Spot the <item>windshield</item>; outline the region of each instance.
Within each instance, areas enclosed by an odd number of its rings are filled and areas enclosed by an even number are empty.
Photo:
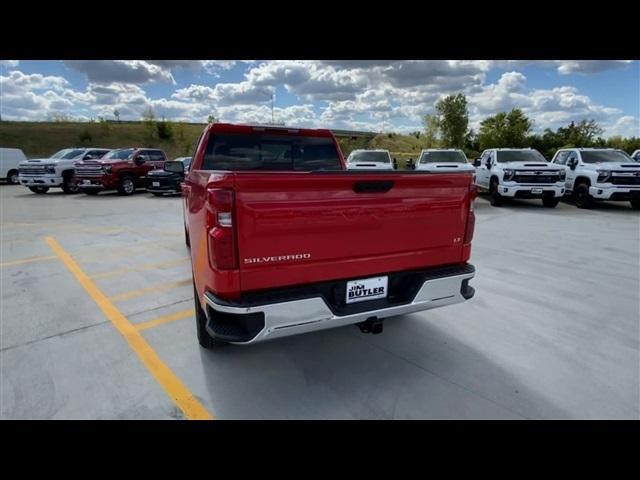
[[[423,152],[420,158],[420,164],[431,163],[467,163],[467,159],[463,152],[457,151],[433,151],[429,152]]]
[[[588,163],[620,162],[629,162],[634,160],[625,153],[621,151],[607,151],[603,150],[601,151],[582,151],[581,154],[583,162]]]
[[[497,162],[501,163],[512,162],[542,162],[547,163],[546,159],[539,152],[535,150],[510,150],[506,151],[497,151]]]
[[[306,137],[279,135],[257,134],[216,134],[211,137],[206,147],[202,170],[276,170],[280,171],[285,170],[315,171],[320,170],[342,170],[337,149],[332,139],[328,137]]]
[[[57,159],[61,158],[65,158],[64,155],[73,150],[70,149],[62,149],[54,154],[50,157],[48,158],[53,158]]]
[[[124,160],[128,159],[133,155],[134,151],[134,149],[121,149],[117,150],[113,150],[106,154],[102,159],[117,159]]]
[[[367,151],[365,152],[358,152],[353,154],[349,160],[350,163],[358,162],[373,163],[390,163],[390,158],[388,152],[383,152]]]

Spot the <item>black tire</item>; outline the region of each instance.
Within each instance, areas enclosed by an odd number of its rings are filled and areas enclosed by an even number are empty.
[[[117,189],[119,194],[127,196],[132,194],[136,191],[135,179],[129,175],[125,175],[120,178]]]
[[[7,174],[7,183],[10,184],[17,184],[19,183],[18,172],[17,170],[10,170]]]
[[[594,204],[594,199],[589,193],[589,188],[588,184],[584,183],[580,183],[575,189],[573,195],[575,204],[578,208],[587,209],[592,208]]]
[[[630,200],[631,208],[634,210],[640,210],[640,199],[632,199],[634,200]]]
[[[206,315],[199,302],[197,292],[194,283],[194,297],[195,315],[197,331],[197,336],[200,346],[206,349],[212,349],[226,344],[226,343],[211,336],[206,330]]]
[[[558,204],[560,200],[559,198],[553,197],[543,197],[542,202],[544,206],[544,207],[551,208],[555,208]]]
[[[28,189],[37,194],[44,194],[48,192],[49,188],[50,187],[33,186],[28,187]]]
[[[490,184],[489,195],[490,204],[497,207],[501,206],[503,202],[503,198],[498,191],[498,182],[496,179],[492,179]]]
[[[79,187],[75,181],[73,175],[68,175],[70,176],[66,176],[63,180],[63,184],[61,185],[62,191],[66,194],[74,194],[79,193],[80,190]]]
[[[82,190],[82,192],[88,195],[90,195],[94,196],[99,194],[99,190],[97,189],[85,189],[87,190]]]
[[[190,239],[189,234],[185,225],[184,230],[185,243],[188,248],[190,248]]]

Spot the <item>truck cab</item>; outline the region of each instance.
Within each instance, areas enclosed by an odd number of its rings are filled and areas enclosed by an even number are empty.
[[[551,163],[566,169],[566,194],[572,197],[578,208],[592,208],[596,201],[602,200],[617,201],[629,201],[632,208],[636,210],[640,209],[640,163],[636,162],[625,152],[619,149],[585,148],[565,148],[557,151]]]
[[[113,150],[99,160],[84,160],[75,164],[75,178],[79,189],[86,194],[95,195],[102,191],[117,190],[120,195],[132,195],[137,188],[145,188],[146,176],[150,171],[158,169],[162,170],[166,161],[166,154],[161,149],[131,147]]]
[[[441,172],[448,171],[452,172],[459,171],[475,172],[475,168],[469,163],[465,154],[462,150],[456,149],[423,149],[415,165],[415,170],[419,170],[435,172]]]
[[[346,161],[347,170],[394,170],[394,163],[388,150],[380,149],[366,150],[358,149],[351,152]]]
[[[494,148],[485,150],[475,162],[476,172],[476,183],[481,190],[489,193],[491,206],[500,206],[507,198],[541,199],[544,206],[550,208],[556,207],[565,192],[565,172],[563,168],[549,163],[537,150],[528,148]]]
[[[39,194],[44,194],[51,188],[61,188],[66,194],[77,193],[78,189],[74,177],[74,166],[77,161],[99,159],[109,152],[109,148],[86,148],[69,148],[58,151],[49,158],[32,159],[23,161],[19,165],[19,183],[27,187],[33,192]]]

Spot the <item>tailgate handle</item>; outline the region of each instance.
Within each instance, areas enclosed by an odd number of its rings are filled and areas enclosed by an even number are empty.
[[[389,191],[393,186],[395,182],[386,180],[384,181],[362,181],[354,183],[353,188],[354,192],[359,193],[384,193]]]

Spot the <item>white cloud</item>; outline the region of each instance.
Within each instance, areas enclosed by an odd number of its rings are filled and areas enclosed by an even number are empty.
[[[19,61],[17,60],[0,60],[0,66],[8,68],[14,68],[18,66],[19,65]]]
[[[173,83],[174,79],[169,68],[165,66],[144,61],[136,60],[74,60],[63,62],[69,67],[85,75],[88,81],[94,83],[110,83],[114,82],[134,84],[142,84],[154,82],[160,82]],[[175,61],[168,61],[168,63],[175,65]]]

